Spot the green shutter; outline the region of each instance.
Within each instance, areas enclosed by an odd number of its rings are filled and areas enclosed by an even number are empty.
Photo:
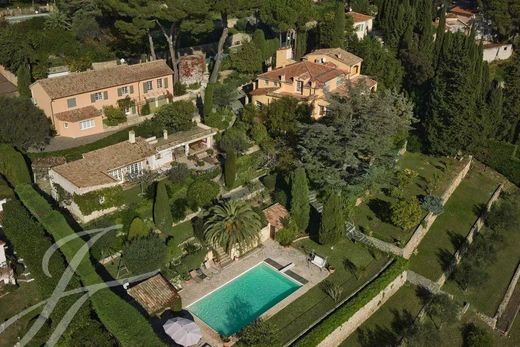
[[[95,101],[95,94],[93,93],[94,94],[90,94],[91,102],[94,103],[95,103],[96,99]]]
[[[109,92],[105,91],[103,93],[103,98],[104,100],[108,100],[108,93]]]
[[[117,88],[117,93],[120,98],[122,95],[122,88]]]
[[[134,92],[134,90],[133,85],[130,85],[129,88],[129,94],[133,94]]]
[[[147,88],[147,84],[145,83],[143,83],[143,92],[146,93],[147,93],[148,89]]]
[[[132,114],[136,114],[136,106],[135,105],[131,107],[131,110]]]
[[[166,90],[168,87],[168,78],[164,78],[163,86]]]

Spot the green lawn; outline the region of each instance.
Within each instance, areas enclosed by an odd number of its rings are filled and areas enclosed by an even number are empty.
[[[477,288],[468,289],[465,293],[454,281],[448,281],[443,289],[455,295],[459,298],[470,303],[472,307],[483,313],[491,317],[495,315],[497,309],[501,302],[520,259],[520,253],[517,246],[520,245],[520,232],[511,232],[504,234],[505,242],[500,243],[496,262],[480,269],[489,275],[488,280],[482,285]],[[487,232],[486,228],[483,228],[481,232]]]
[[[418,248],[418,254],[411,258],[411,269],[435,281],[442,273],[446,263],[450,261],[451,257],[458,248],[462,240],[466,237],[469,232],[470,228],[478,217],[482,208],[486,203],[498,185],[496,180],[487,176],[474,166],[448,201],[444,209],[444,213],[439,216]]]
[[[405,197],[427,195],[429,185],[436,195],[441,195],[465,163],[458,162],[452,159],[426,156],[426,155],[419,153],[406,152],[401,158],[398,164],[398,168],[405,169],[411,169],[418,173],[411,183],[405,186],[403,194]],[[400,228],[393,225],[390,221],[390,206],[396,199],[389,196],[387,190],[392,187],[391,181],[382,184],[376,188],[374,194],[368,198],[354,210],[352,219],[356,225],[360,227],[362,231],[380,239],[384,241],[391,242],[397,241],[402,243],[406,243],[415,228],[405,231]],[[423,216],[427,215],[425,210]]]
[[[189,239],[194,236],[193,228],[191,220],[184,222],[177,225],[172,228],[167,234],[173,237],[179,244]]]
[[[344,347],[386,346],[391,343],[397,342],[402,335],[402,328],[405,323],[411,321],[416,317],[422,306],[421,301],[416,292],[417,288],[411,284],[406,284],[396,293],[375,313],[345,341],[339,346]]]
[[[36,281],[28,283],[21,283],[19,288],[13,291],[0,299],[0,323],[1,323],[32,305],[38,303],[41,299],[36,282]],[[17,337],[25,332],[30,320],[40,312],[37,310],[13,324],[0,335],[0,346],[14,346],[18,340]]]
[[[384,264],[388,261],[387,257],[378,253],[373,253],[377,259],[374,259],[368,249],[359,244],[355,244],[348,240],[344,239],[339,242],[331,250],[330,246],[322,246],[309,239],[305,239],[296,243],[294,246],[299,248],[306,252],[314,250],[320,255],[328,257],[328,262],[337,269],[327,279],[341,285],[343,289],[342,298],[346,298],[355,291],[369,278],[380,270]],[[277,338],[279,343],[283,344],[288,342],[335,306],[334,301],[317,285],[271,318],[270,322],[274,323],[277,328]],[[361,270],[357,272],[358,279],[351,273],[345,270],[342,264],[346,257],[357,266]]]

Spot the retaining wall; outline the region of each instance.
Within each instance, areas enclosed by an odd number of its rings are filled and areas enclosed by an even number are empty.
[[[379,293],[362,308],[359,310],[346,321],[323,340],[317,347],[334,347],[339,345],[346,339],[369,318],[389,299],[402,287],[407,280],[407,271],[405,271],[400,275]]]
[[[501,317],[507,306],[508,305],[516,286],[520,278],[520,264],[518,264],[517,268],[513,277],[510,283],[502,301],[498,308],[494,318],[496,320]]]
[[[492,206],[498,199],[503,188],[501,183],[496,189],[492,196],[488,201],[485,209],[480,216],[475,222],[471,228],[469,233],[466,238],[465,242],[463,244],[455,253],[452,262],[448,268],[440,277],[437,282],[441,288],[452,273],[452,272],[459,263],[469,247],[472,243],[476,233],[478,233],[484,224],[485,219]]]

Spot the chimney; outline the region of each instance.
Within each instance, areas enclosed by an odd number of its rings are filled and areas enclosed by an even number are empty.
[[[129,143],[134,144],[136,141],[135,136],[135,132],[134,130],[130,130],[129,133]]]
[[[283,67],[294,62],[292,59],[293,59],[292,49],[291,46],[286,46],[288,47],[283,47],[278,49],[276,52],[276,63],[275,68],[278,68]]]
[[[163,131],[163,136],[164,140],[167,140],[168,138],[168,132],[165,128]]]

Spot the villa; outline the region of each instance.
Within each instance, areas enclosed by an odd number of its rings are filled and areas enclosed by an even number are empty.
[[[373,23],[374,17],[353,11],[350,11],[346,14],[353,19],[355,33],[359,40],[363,40],[371,31],[372,33]]]
[[[259,108],[269,105],[272,101],[284,97],[292,97],[307,103],[312,107],[312,119],[318,119],[325,115],[328,104],[326,93],[346,94],[348,88],[346,85],[347,81],[355,85],[363,84],[371,91],[377,90],[377,82],[361,74],[361,67],[362,59],[340,48],[324,49],[319,49],[304,56],[301,62],[295,62],[292,58],[292,47],[286,47],[276,50],[276,65],[275,69],[259,75],[251,93],[252,102]]]
[[[192,129],[175,133],[170,136],[165,129],[161,138],[152,137],[147,139],[136,137],[134,131],[130,131],[128,140],[90,152],[84,153],[82,159],[52,167],[49,171],[49,179],[52,191],[52,196],[58,201],[60,197],[60,192],[71,196],[80,195],[99,190],[120,186],[139,177],[147,171],[159,172],[166,171],[171,167],[171,163],[175,161],[186,161],[189,156],[198,154],[212,148],[214,142],[213,138],[217,133],[217,129],[212,128],[199,124]],[[83,222],[90,218],[83,215],[76,204],[72,202],[68,209]],[[104,203],[101,195],[100,206]]]
[[[163,59],[144,63],[132,65],[123,64],[97,70],[68,74],[64,76],[48,78],[36,81],[30,87],[34,104],[40,108],[50,120],[58,135],[67,137],[76,138],[104,132],[103,121],[103,108],[107,106],[119,106],[119,102],[128,98],[131,106],[125,107],[125,112],[128,118],[142,113],[143,106],[147,104],[149,109],[152,110],[168,102],[173,95],[173,72]]]

